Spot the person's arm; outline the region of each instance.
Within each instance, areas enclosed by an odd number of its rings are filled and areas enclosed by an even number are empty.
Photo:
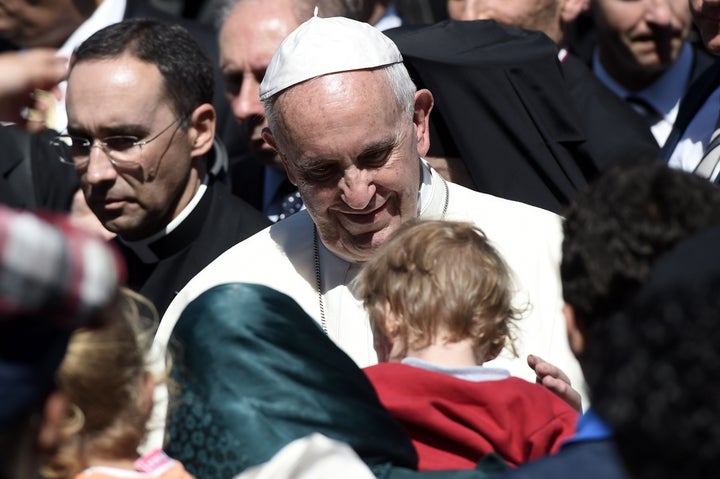
[[[67,58],[58,56],[55,49],[38,48],[17,52],[10,52],[0,53],[0,71],[4,72],[0,77],[0,121],[13,122],[23,126],[27,126],[28,112],[31,110],[42,116],[49,106],[45,103],[53,98],[41,99],[35,94],[36,90],[50,92],[51,96],[59,99],[61,94],[57,86],[67,76]]]
[[[536,372],[536,382],[544,387],[564,401],[579,412],[582,412],[582,399],[580,393],[572,388],[571,382],[568,377],[562,370],[538,356],[533,355],[529,355],[527,359],[528,365]]]

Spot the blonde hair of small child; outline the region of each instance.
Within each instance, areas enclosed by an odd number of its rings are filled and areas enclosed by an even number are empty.
[[[66,395],[71,404],[59,451],[50,459],[41,472],[44,477],[52,479],[65,479],[74,477],[88,466],[88,457],[112,460],[137,458],[137,448],[146,435],[146,424],[152,408],[152,388],[147,361],[157,316],[154,306],[144,297],[127,289],[122,289],[116,300],[104,313],[106,317],[102,326],[76,330],[71,337],[66,354],[57,373],[58,389]]]
[[[440,339],[448,344],[471,339],[477,364],[493,359],[507,345],[515,356],[513,322],[522,316],[522,309],[514,307],[512,301],[514,289],[510,269],[479,228],[469,223],[446,221],[411,220],[402,225],[363,267],[357,278],[358,291],[371,320],[377,349],[378,339],[400,339],[405,347],[403,357],[409,348],[417,350],[425,348]],[[393,319],[390,331],[387,325],[388,311]],[[387,361],[387,357],[379,357],[380,361]]]

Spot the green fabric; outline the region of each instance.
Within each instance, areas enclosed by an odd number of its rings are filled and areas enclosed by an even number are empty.
[[[173,377],[180,389],[178,400],[170,403],[168,453],[183,462],[189,472],[202,479],[227,479],[249,467],[265,462],[291,441],[316,431],[349,444],[372,469],[388,464],[411,470],[416,467],[417,457],[412,445],[402,428],[381,405],[374,390],[362,372],[349,357],[327,338],[315,322],[289,297],[264,286],[250,284],[232,283],[212,288],[190,303],[180,318],[173,333]]]
[[[418,471],[395,467],[387,465],[383,467],[376,467],[372,470],[378,478],[385,479],[490,479],[501,473],[511,469],[499,455],[491,453],[482,458],[478,463],[475,470],[437,471]]]

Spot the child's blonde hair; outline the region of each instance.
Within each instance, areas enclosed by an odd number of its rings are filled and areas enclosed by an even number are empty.
[[[478,363],[495,358],[507,343],[516,356],[512,321],[520,318],[522,311],[512,305],[513,287],[510,270],[479,228],[471,224],[462,222],[413,220],[404,224],[377,252],[373,258],[364,265],[358,277],[359,293],[369,314],[375,335],[381,334],[386,338],[400,338],[406,348],[421,349],[430,345],[442,331],[445,341],[451,343],[471,338]],[[395,319],[390,332],[385,325],[388,311]]]
[[[146,434],[146,424],[152,407],[151,394],[148,390],[148,369],[147,358],[157,320],[157,313],[149,300],[127,289],[122,289],[116,300],[104,313],[104,323],[101,327],[78,329],[71,336],[65,357],[57,373],[58,388],[69,399],[70,409],[59,450],[43,468],[42,476],[54,479],[72,478],[87,467],[86,459],[92,456],[111,460],[137,457],[137,448]]]

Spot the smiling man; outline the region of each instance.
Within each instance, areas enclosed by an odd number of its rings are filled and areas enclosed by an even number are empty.
[[[151,299],[161,313],[188,280],[230,246],[258,231],[269,223],[261,214],[238,198],[233,197],[224,185],[214,181],[207,173],[207,155],[213,145],[216,115],[211,103],[213,95],[213,66],[185,28],[147,20],[129,20],[105,28],[92,36],[77,49],[69,74],[67,96],[68,134],[56,138],[55,144],[69,147],[61,159],[75,167],[87,203],[104,227],[114,233],[128,263],[128,285]]]
[[[208,288],[220,283],[241,281],[264,284],[291,296],[360,367],[377,363],[369,321],[352,282],[361,265],[404,222],[414,217],[466,220],[478,224],[504,256],[514,271],[519,305],[531,304],[527,317],[522,322],[519,342],[520,360],[505,355],[498,361],[516,373],[534,381],[534,374],[525,364],[525,353],[547,354],[569,367],[575,381],[582,381],[565,341],[558,273],[560,239],[560,218],[547,211],[468,190],[443,180],[422,158],[429,148],[428,119],[434,100],[429,90],[415,90],[395,43],[370,25],[339,17],[325,19],[314,17],[300,26],[280,46],[268,68],[260,90],[269,124],[263,138],[278,151],[289,177],[297,186],[308,208],[237,245],[215,261],[188,284],[165,313],[156,341],[164,346],[183,307]]]
[[[402,223],[412,218],[460,220],[478,224],[513,270],[516,305],[528,307],[526,317],[520,321],[516,346],[519,359],[506,352],[487,364],[506,368],[518,376],[534,381],[535,375],[524,359],[530,351],[565,367],[575,387],[582,391],[582,373],[567,344],[559,278],[561,231],[560,218],[549,211],[480,193],[447,182],[422,159],[429,147],[428,119],[434,100],[430,90],[416,90],[393,41],[368,24],[339,17],[325,18],[314,17],[301,25],[285,39],[271,61],[259,90],[269,125],[262,135],[279,152],[289,178],[297,185],[307,208],[232,247],[191,280],[175,299],[162,318],[155,340],[156,348],[165,349],[184,307],[205,291],[222,283],[243,282],[266,285],[293,298],[346,354],[362,367],[378,363],[369,320],[353,280],[363,264]],[[163,436],[156,431],[147,446],[161,446]],[[159,401],[154,418],[163,418],[165,405]],[[232,364],[225,365],[231,378]],[[229,309],[221,314],[234,315]]]
[[[592,68],[599,79],[619,97],[625,99],[645,118],[659,146],[663,147],[674,127],[678,114],[679,106],[688,92],[690,83],[699,76],[712,64],[712,60],[701,48],[695,47],[688,41],[691,25],[691,16],[687,0],[634,1],[614,0],[592,0],[591,5],[596,26],[597,46],[592,57]]]

